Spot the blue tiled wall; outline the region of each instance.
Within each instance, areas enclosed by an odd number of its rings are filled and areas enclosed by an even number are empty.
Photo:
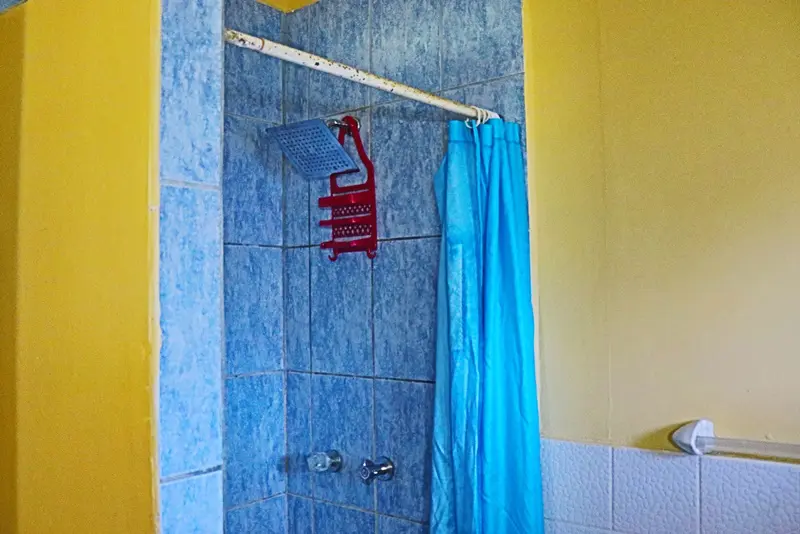
[[[196,0],[187,7],[168,0],[164,7],[164,56],[162,130],[162,297],[164,340],[161,387],[162,524],[165,532],[219,531],[224,520],[228,534],[293,532],[422,533],[428,518],[434,355],[435,285],[440,231],[431,181],[444,152],[446,117],[442,112],[226,45],[222,70],[219,28],[222,6],[211,0]],[[493,7],[476,0],[441,4],[430,0],[348,0],[322,3],[285,17],[251,0],[226,0],[224,7],[225,25],[308,49],[448,96],[498,110],[512,120],[524,120],[519,6],[509,2]],[[328,236],[317,224],[324,215],[314,204],[327,191],[325,182],[310,183],[294,173],[266,132],[271,126],[310,117],[343,115],[356,114],[378,173],[380,248],[377,261],[349,254],[332,264],[316,246]],[[398,475],[390,484],[361,485],[356,470],[360,459],[385,454],[397,461]],[[340,475],[310,475],[304,461],[309,451],[336,447],[346,455],[346,468]],[[456,49],[447,43],[447,24],[482,27],[481,46]]]
[[[162,65],[160,137],[160,297],[162,340],[159,385],[159,423],[160,511],[162,532],[172,534],[194,532],[223,533],[222,488],[222,374],[223,328],[222,305],[222,202],[220,181],[222,154],[222,87],[221,0],[164,1],[162,5]]]
[[[800,466],[787,464],[706,456],[700,457],[550,440],[543,440],[542,461],[547,534],[672,534],[678,532],[689,534],[718,534],[791,533],[800,531]]]
[[[12,8],[25,2],[27,0],[0,0],[0,14]]]
[[[435,358],[435,292],[439,253],[440,228],[432,180],[444,154],[446,122],[452,118],[437,109],[410,102],[322,74],[283,65],[285,121],[352,114],[362,121],[362,136],[376,168],[380,244],[377,258],[371,261],[363,254],[348,254],[331,263],[317,245],[330,237],[317,223],[328,215],[316,207],[317,199],[327,193],[327,181],[308,182],[284,165],[285,339],[287,368],[288,524],[290,533],[423,534],[429,517],[430,450]],[[520,0],[446,0],[326,0],[283,18],[284,42],[422,88],[501,112],[510,120],[524,121]],[[359,481],[357,469],[363,457],[390,456],[397,464],[396,479],[366,487]],[[332,448],[340,450],[346,459],[343,473],[310,475],[304,461],[307,453]]]
[[[281,152],[268,133],[269,128],[282,123],[282,68],[278,60],[227,44],[225,48],[225,105],[222,183],[224,220],[224,317],[225,321],[224,408],[224,484],[225,528],[226,534],[285,534],[287,524],[286,471],[284,324],[283,165]],[[282,19],[280,13],[253,0],[225,0],[225,26],[275,40],[280,40]]]

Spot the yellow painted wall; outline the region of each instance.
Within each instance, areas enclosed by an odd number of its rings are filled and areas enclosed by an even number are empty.
[[[17,273],[17,224],[21,113],[22,70],[24,33],[24,18],[21,10],[16,10],[0,17],[0,101],[0,532],[16,532],[16,320]]]
[[[527,12],[530,107],[538,233],[542,363],[543,431],[548,437],[666,448],[668,434],[679,422],[704,416],[714,420],[721,435],[800,442],[800,398],[796,379],[800,374],[800,340],[796,325],[800,310],[800,5],[796,1],[728,2],[721,0],[646,2],[613,2],[606,0],[533,0]]]
[[[151,533],[155,524],[153,382],[156,354],[155,243],[157,216],[156,184],[159,6],[157,1],[124,2],[35,0],[0,17],[2,65],[0,72],[0,122],[2,126],[2,259],[0,277],[3,291],[16,283],[14,329],[7,330],[10,305],[4,294],[0,309],[3,314],[2,369],[2,452],[12,445],[8,437],[8,368],[15,367],[16,465],[2,462],[0,528],[2,534]],[[13,240],[4,223],[17,218],[15,262],[4,247]],[[9,504],[7,469],[15,467],[16,498]],[[7,200],[6,191],[18,190],[18,205]],[[16,347],[7,352],[14,339],[7,334],[16,331]]]

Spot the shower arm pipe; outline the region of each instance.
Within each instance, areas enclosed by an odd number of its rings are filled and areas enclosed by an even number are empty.
[[[491,119],[500,118],[498,114],[482,108],[467,105],[432,94],[335,61],[287,46],[280,43],[247,34],[228,28],[225,32],[225,38],[227,42],[240,47],[256,51],[266,55],[323,72],[412,100],[420,102],[477,120],[481,124]]]
[[[685,424],[677,429],[672,436],[673,443],[686,453],[696,455],[702,455],[710,453],[744,455],[768,458],[776,458],[800,460],[800,445],[770,441],[762,441],[716,437],[713,422],[702,419]]]

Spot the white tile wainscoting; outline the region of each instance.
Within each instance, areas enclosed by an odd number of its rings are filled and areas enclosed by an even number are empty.
[[[800,466],[783,463],[712,456],[697,457],[680,454],[585,444],[545,439],[542,448],[542,459],[545,514],[548,534],[800,534]]]

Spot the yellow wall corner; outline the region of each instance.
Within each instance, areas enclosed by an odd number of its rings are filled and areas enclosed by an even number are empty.
[[[9,243],[17,255],[3,254],[0,260],[0,304],[3,337],[0,367],[0,530],[4,533],[154,533],[157,522],[154,399],[155,367],[157,363],[157,167],[160,4],[157,0],[119,4],[90,0],[36,0],[0,16],[3,68],[0,72],[0,128],[3,134],[0,203],[0,238],[4,251]]]

